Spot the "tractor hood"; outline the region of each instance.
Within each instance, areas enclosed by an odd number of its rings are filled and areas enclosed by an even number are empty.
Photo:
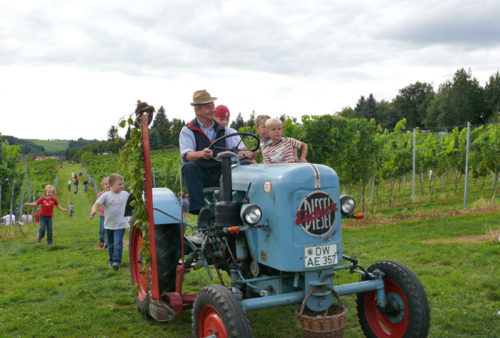
[[[246,234],[252,258],[262,264],[284,271],[306,271],[311,268],[318,268],[317,261],[324,259],[324,255],[315,256],[313,250],[336,250],[326,258],[330,262],[335,258],[335,264],[341,264],[341,242],[339,188],[338,177],[334,170],[324,165],[304,163],[285,163],[287,164],[253,165],[239,166],[232,170],[233,190],[246,192],[251,182],[248,197],[249,203],[257,204],[262,210],[262,218],[260,225],[267,225],[263,228],[249,229]],[[306,261],[313,259],[311,265]],[[313,252],[312,256],[307,254]]]

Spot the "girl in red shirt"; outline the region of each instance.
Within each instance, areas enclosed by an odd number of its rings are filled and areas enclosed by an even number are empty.
[[[41,240],[44,236],[47,230],[47,244],[52,246],[52,234],[53,226],[52,221],[53,211],[54,205],[60,210],[64,212],[68,212],[68,209],[62,208],[54,197],[55,191],[54,187],[50,185],[46,185],[44,189],[44,197],[41,197],[38,201],[31,203],[25,203],[24,206],[32,206],[41,205],[40,218],[40,227],[37,239],[38,242],[41,242]]]

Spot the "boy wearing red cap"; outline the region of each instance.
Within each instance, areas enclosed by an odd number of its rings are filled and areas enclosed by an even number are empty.
[[[239,132],[229,126],[230,112],[226,105],[218,105],[216,108],[215,118],[216,122],[227,129],[229,134],[236,133]],[[234,136],[235,140],[239,150],[246,150],[245,145],[241,141],[240,136]],[[243,154],[250,160],[251,163],[255,163],[254,159],[256,155],[255,153],[248,151]]]
[[[216,107],[215,118],[216,122],[220,124],[222,126],[228,128],[229,124],[230,112],[226,105],[219,105]],[[234,129],[230,128],[235,132]]]

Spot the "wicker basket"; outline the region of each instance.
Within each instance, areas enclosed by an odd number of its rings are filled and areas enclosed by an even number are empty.
[[[296,310],[295,313],[298,321],[298,325],[302,333],[302,336],[308,338],[330,338],[342,337],[345,326],[347,310],[342,304],[338,294],[330,286],[323,286],[331,291],[337,299],[338,304],[333,304],[323,312],[315,312],[304,308],[310,295],[321,287],[317,287],[312,289],[303,300],[300,310]]]

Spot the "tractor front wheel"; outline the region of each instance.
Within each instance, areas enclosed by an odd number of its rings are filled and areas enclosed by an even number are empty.
[[[418,278],[412,271],[402,264],[392,261],[383,261],[375,263],[367,271],[372,272],[377,269],[383,272],[384,289],[387,301],[387,305],[383,310],[376,306],[376,293],[373,291],[357,294],[357,310],[360,323],[363,331],[367,337],[427,337],[430,324],[430,311],[427,297],[424,289]],[[369,277],[363,276],[363,281]]]
[[[193,329],[195,337],[202,337],[215,336],[220,338],[233,337],[252,337],[251,329],[247,318],[241,307],[241,305],[227,288],[221,285],[209,285],[200,290],[195,299],[193,310]]]

